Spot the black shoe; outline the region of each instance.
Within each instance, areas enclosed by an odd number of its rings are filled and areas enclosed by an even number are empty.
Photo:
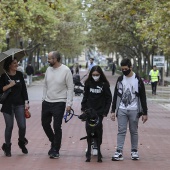
[[[55,149],[53,142],[51,142],[51,147],[49,151],[48,152],[49,157],[52,152],[53,150],[54,147]]]
[[[11,157],[11,143],[7,145],[7,144],[4,143],[2,146],[2,150],[4,151],[5,156],[10,157]]]
[[[28,145],[28,141],[25,137],[24,141],[20,141],[22,140],[18,139],[18,144],[20,148],[24,154],[28,154],[28,151],[26,147],[25,146],[27,143]]]
[[[49,151],[48,152],[49,157],[50,156],[52,152],[52,148],[51,147]]]
[[[50,152],[51,152],[49,155],[51,159],[58,159],[60,156],[59,152],[57,152],[53,147]]]

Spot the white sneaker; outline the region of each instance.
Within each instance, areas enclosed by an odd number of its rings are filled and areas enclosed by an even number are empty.
[[[132,151],[131,154],[131,159],[134,160],[139,160],[139,156],[138,151]]]
[[[87,153],[87,147],[85,150],[85,153]]]
[[[99,151],[95,148],[93,148],[95,149],[91,148],[91,153],[93,156],[97,156],[98,152]],[[87,153],[87,147],[85,150],[85,153]]]
[[[112,161],[118,161],[123,160],[123,156],[120,150],[119,152],[118,149],[114,154],[112,158]]]
[[[98,152],[99,151],[95,148],[92,148],[92,154],[93,156],[97,156]]]

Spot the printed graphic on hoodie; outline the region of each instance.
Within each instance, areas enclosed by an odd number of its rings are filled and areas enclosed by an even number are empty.
[[[135,99],[136,98],[135,91],[133,93],[133,86],[131,90],[128,88],[127,88],[122,97],[122,103],[120,103],[124,105],[123,106],[127,107],[127,106],[132,104],[132,103]]]
[[[103,91],[102,87],[97,86],[97,88],[90,88],[90,92],[93,93],[102,93],[102,89]]]
[[[138,92],[138,83],[136,79],[134,78],[136,77],[131,77],[133,78],[123,80],[123,92],[122,99],[120,105],[120,107],[118,108],[132,110],[136,110],[137,108],[137,100],[136,93],[134,92]]]

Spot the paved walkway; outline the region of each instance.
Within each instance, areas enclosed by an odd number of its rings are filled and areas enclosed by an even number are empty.
[[[28,146],[29,154],[27,155],[22,154],[17,144],[18,134],[17,126],[15,121],[12,139],[12,157],[9,158],[4,156],[3,152],[0,148],[0,170],[46,170],[50,169],[63,170],[87,170],[91,169],[104,170],[154,170],[169,170],[170,164],[169,157],[170,159],[170,113],[168,103],[165,106],[164,103],[159,104],[157,101],[148,100],[149,116],[149,120],[144,125],[140,119],[139,128],[139,147],[140,161],[132,161],[130,158],[130,142],[129,131],[127,134],[124,150],[124,161],[115,162],[111,161],[111,157],[115,151],[116,145],[117,121],[113,122],[110,120],[109,116],[103,120],[103,124],[104,128],[103,143],[101,148],[103,156],[103,162],[98,164],[96,156],[93,156],[90,163],[85,163],[85,149],[87,145],[85,140],[81,141],[79,139],[86,135],[84,125],[77,117],[73,117],[67,124],[63,123],[63,137],[61,151],[60,150],[61,157],[58,159],[49,159],[47,153],[50,147],[49,142],[42,129],[40,119],[41,111],[42,81],[38,82],[34,82],[32,86],[28,88],[29,95],[31,102],[31,106],[30,110],[32,114],[31,118],[27,120],[27,133],[26,137],[28,138],[29,142]],[[76,114],[80,114],[80,103],[82,99],[82,96],[75,96],[73,107]],[[0,146],[4,141],[4,120],[2,114],[0,114]],[[111,84],[112,93],[114,88],[114,87],[117,76],[112,77],[110,72],[105,72]],[[151,99],[149,90],[147,93],[148,99]],[[86,72],[81,72],[82,76]],[[157,98],[161,95],[158,94]]]

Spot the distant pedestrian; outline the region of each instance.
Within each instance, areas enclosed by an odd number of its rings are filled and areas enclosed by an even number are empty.
[[[151,82],[152,94],[152,95],[156,95],[157,83],[159,82],[159,78],[160,74],[158,69],[157,69],[156,65],[154,65],[152,70],[150,71],[149,76]]]
[[[116,161],[123,160],[123,150],[126,133],[128,124],[129,124],[129,128],[131,139],[131,159],[133,160],[137,160],[139,159],[138,150],[138,124],[140,116],[142,116],[142,120],[144,124],[146,122],[148,118],[147,113],[147,107],[146,96],[145,87],[143,82],[141,78],[132,71],[132,65],[130,59],[125,58],[121,62],[121,68],[123,75],[119,77],[115,86],[115,90],[114,91],[112,107],[111,116],[111,120],[115,121],[115,115],[116,115],[118,123],[117,144],[117,148],[112,158],[113,161]]]
[[[60,157],[59,152],[61,145],[62,135],[62,131],[61,127],[64,113],[65,109],[69,112],[71,109],[73,98],[73,91],[74,87],[73,82],[73,77],[69,68],[61,63],[61,55],[58,51],[53,51],[48,54],[48,62],[50,66],[50,67],[47,68],[45,75],[43,91],[42,113],[41,118],[43,128],[48,138],[51,143],[51,147],[48,153],[49,157],[52,158],[58,158]],[[53,118],[53,128],[52,130],[51,124]]]
[[[72,74],[73,76],[74,72],[73,65],[72,65],[69,67]]]
[[[78,74],[79,74],[79,65],[80,64],[76,63],[75,68],[75,73]]]
[[[91,72],[89,71],[93,68],[92,67],[96,65],[94,62],[94,58],[91,57],[90,60],[90,62],[88,66],[88,71]]]
[[[32,65],[30,64],[32,63],[29,63],[26,68],[27,80],[27,84],[29,87],[32,83],[32,77],[34,73],[34,69]]]
[[[85,67],[87,70],[88,66],[88,62],[86,62],[86,65]]]
[[[114,62],[113,62],[112,66],[111,70],[112,68],[112,75],[114,75],[115,74],[116,66]]]

